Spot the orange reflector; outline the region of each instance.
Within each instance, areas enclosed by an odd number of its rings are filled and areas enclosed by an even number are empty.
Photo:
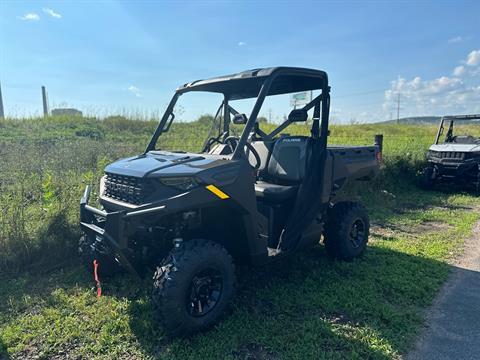
[[[230,197],[215,186],[211,185],[207,185],[206,188],[221,199],[227,199]]]

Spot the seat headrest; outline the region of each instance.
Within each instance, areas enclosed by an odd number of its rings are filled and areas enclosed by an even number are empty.
[[[289,183],[297,183],[303,179],[306,171],[306,163],[309,146],[309,137],[303,136],[288,136],[279,138],[275,143],[268,165],[268,175],[278,180]]]

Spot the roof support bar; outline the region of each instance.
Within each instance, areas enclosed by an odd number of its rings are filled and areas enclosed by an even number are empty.
[[[257,119],[258,114],[263,104],[264,100],[270,89],[272,81],[275,77],[275,75],[268,78],[262,85],[256,102],[239,140],[239,142],[233,154],[232,159],[239,159],[243,156],[245,156],[244,147],[247,141],[249,135]]]
[[[144,153],[145,154],[150,151],[155,150],[155,148],[158,138],[162,132],[165,126],[165,125],[169,118],[180,95],[176,92],[172,98],[166,110],[149,143]]]

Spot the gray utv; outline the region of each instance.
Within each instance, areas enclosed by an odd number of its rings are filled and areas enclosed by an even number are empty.
[[[435,144],[431,145],[426,155],[427,165],[423,170],[419,178],[419,186],[424,189],[431,189],[437,182],[448,182],[462,185],[473,186],[477,193],[480,192],[480,138],[469,135],[454,135],[454,126],[455,122],[467,120],[480,125],[476,120],[480,120],[480,115],[460,115],[458,116],[446,116],[441,119],[435,140]],[[449,127],[441,143],[445,127]]]
[[[100,187],[101,210],[89,205],[90,187],[86,189],[80,205],[81,226],[84,232],[80,245],[81,257],[90,269],[94,261],[101,277],[122,268],[142,277],[153,273],[153,300],[164,328],[171,334],[190,333],[214,324],[233,296],[235,280],[234,264],[264,264],[293,254],[299,249],[319,243],[322,235],[328,254],[339,259],[350,260],[361,255],[366,246],[369,234],[369,221],[366,209],[357,202],[335,202],[335,194],[350,180],[370,180],[379,172],[379,146],[327,146],[329,120],[330,92],[327,74],[319,70],[285,67],[252,70],[186,84],[177,89],[146,149],[142,154],[115,162],[107,166]],[[223,99],[214,120],[217,133],[206,140],[202,152],[194,153],[161,150],[156,142],[169,130],[174,119],[174,107],[179,97],[190,92],[212,92],[221,94]],[[292,110],[285,121],[269,132],[263,131],[256,120],[266,96],[294,93],[301,91],[314,91],[319,94],[303,107]],[[292,123],[306,124],[308,118],[310,136],[289,136],[283,132]],[[256,99],[249,117],[234,108],[236,100]],[[244,127],[239,137],[232,134],[234,127]]]

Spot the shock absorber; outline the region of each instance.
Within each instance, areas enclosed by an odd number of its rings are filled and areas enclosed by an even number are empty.
[[[173,251],[172,251],[174,263],[175,263],[175,257],[179,256],[183,254],[184,248],[184,240],[182,236],[184,225],[182,219],[180,218],[175,222],[174,231],[174,237],[172,241],[173,243]]]

